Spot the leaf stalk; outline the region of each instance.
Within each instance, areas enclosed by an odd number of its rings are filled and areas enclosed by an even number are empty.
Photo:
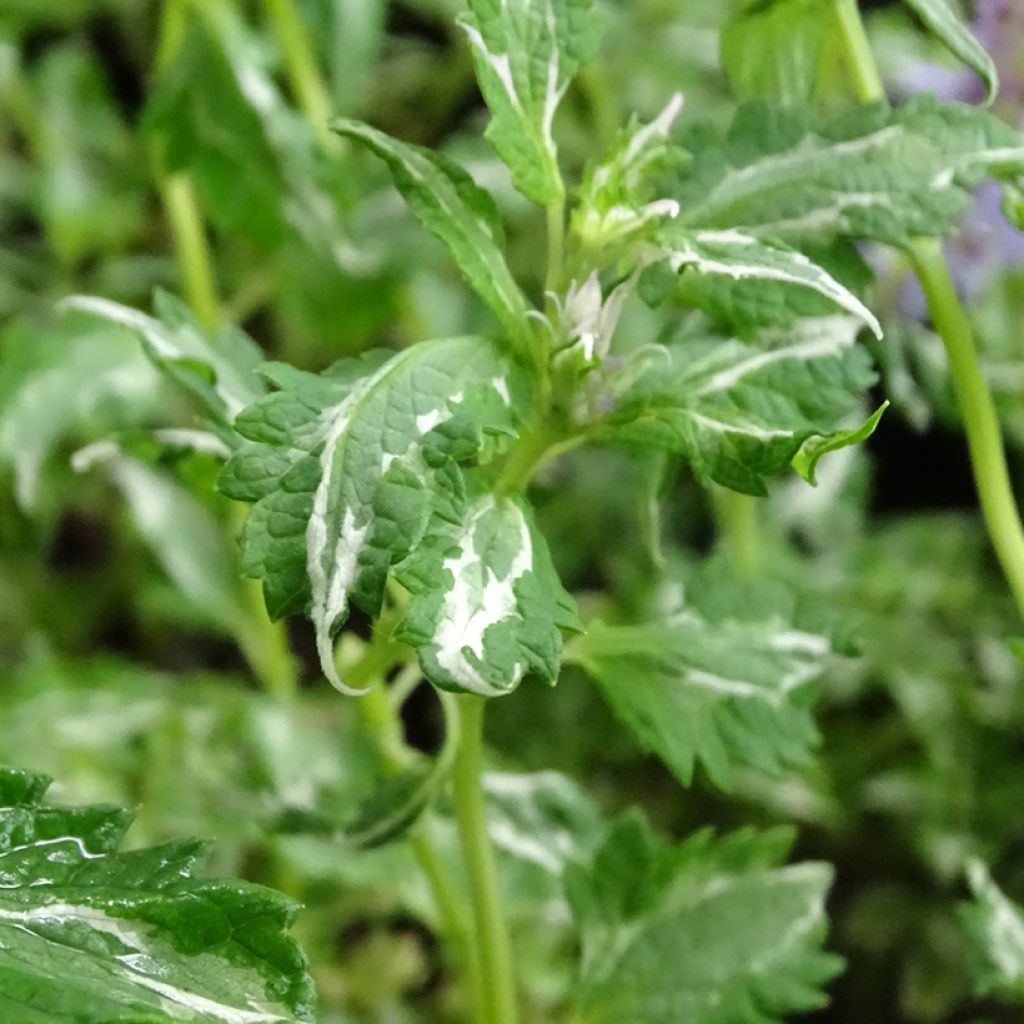
[[[962,414],[979,501],[989,536],[1020,613],[1024,617],[1024,529],[1011,480],[996,407],[990,390],[981,370],[971,321],[958,296],[939,241],[921,239],[910,246],[911,261],[924,290],[932,322],[945,347],[952,380]],[[833,0],[856,93],[862,103],[886,102],[886,94],[856,0]]]

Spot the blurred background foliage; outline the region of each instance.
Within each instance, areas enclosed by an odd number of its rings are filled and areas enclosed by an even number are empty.
[[[375,785],[374,753],[360,731],[358,703],[338,697],[318,676],[306,623],[289,624],[290,656],[237,572],[238,511],[213,491],[217,459],[152,431],[192,426],[195,411],[157,376],[130,333],[57,307],[63,296],[88,292],[147,309],[157,286],[184,297],[205,325],[241,324],[267,355],[314,371],[365,348],[469,331],[487,322],[437,245],[408,218],[379,166],[324,130],[330,113],[361,117],[403,138],[452,151],[497,195],[510,232],[513,268],[536,295],[539,215],[518,196],[479,133],[485,118],[465,45],[453,23],[459,0],[127,0],[0,0],[0,744],[0,759],[56,775],[63,800],[123,802],[138,808],[138,845],[190,833],[217,839],[215,868],[282,887],[307,905],[297,929],[314,962],[324,1024],[457,1020],[461,1000],[434,936],[431,904],[403,845],[363,853],[276,828],[283,810],[322,797],[348,815]],[[965,856],[980,855],[1012,896],[1024,896],[1024,698],[1010,640],[1021,631],[977,518],[967,456],[939,344],[900,260],[875,256],[874,309],[912,318],[875,348],[891,410],[866,452],[850,449],[824,462],[817,489],[786,479],[758,507],[764,588],[785,585],[834,618],[851,656],[830,666],[821,691],[821,752],[812,766],[774,779],[750,774],[726,797],[701,781],[684,791],[656,759],[641,754],[582,676],[569,669],[554,692],[524,691],[495,707],[490,731],[502,772],[491,777],[492,807],[531,1024],[557,1020],[572,966],[567,913],[554,878],[564,861],[595,840],[597,814],[638,802],[674,836],[706,824],[797,822],[799,853],[836,864],[832,944],[849,962],[818,1022],[1012,1021],[1014,1012],[970,998],[955,910]],[[537,483],[542,520],[564,578],[589,613],[629,616],[661,604],[717,551],[712,504],[692,479],[617,451],[574,453]],[[650,117],[676,89],[686,93],[685,120],[724,117],[758,79],[721,72],[719,31],[740,0],[614,0],[602,59],[572,88],[557,126],[566,163],[577,168],[632,110]],[[949,253],[971,308],[1018,470],[1024,447],[1024,246],[986,190]],[[871,26],[893,95],[929,90],[975,100],[978,85],[930,43],[900,5],[871,4]],[[1014,122],[1024,116],[1024,15],[1011,1],[977,0],[976,29],[1001,66],[1004,87],[995,109]],[[404,706],[408,737],[426,750],[437,744],[439,711],[423,687]],[[208,236],[213,289],[188,253],[194,231]],[[114,435],[119,448],[72,460],[73,452]],[[452,845],[443,807],[433,823],[442,852]],[[651,328],[637,309],[622,333]],[[664,499],[660,521],[650,513],[652,494]]]

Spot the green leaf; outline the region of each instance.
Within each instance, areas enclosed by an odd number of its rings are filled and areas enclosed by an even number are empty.
[[[27,510],[36,502],[40,472],[49,454],[66,435],[77,431],[97,413],[118,411],[117,418],[130,419],[147,411],[158,394],[159,379],[127,334],[103,328],[85,331],[69,328],[55,332],[53,336],[59,347],[40,337],[46,329],[33,325],[30,337],[26,329],[18,325],[1,339],[9,362],[3,376],[14,375],[12,350],[26,342],[34,348],[26,374],[21,375],[0,408],[0,460],[14,467],[17,500]]]
[[[987,102],[991,103],[998,93],[999,81],[997,68],[992,58],[963,22],[949,0],[903,0],[907,5],[921,20],[929,31],[939,39],[949,52],[977,74],[985,84]]]
[[[800,475],[812,485],[816,485],[816,466],[820,459],[826,454],[863,442],[873,435],[890,403],[886,400],[860,427],[838,431],[828,435],[812,437],[808,439],[794,457],[793,466]]]
[[[535,674],[552,685],[557,680],[562,648],[561,629],[579,629],[574,603],[561,585],[544,540],[524,499],[498,498],[489,495],[476,501],[459,524],[445,524],[421,545],[398,576],[413,597],[397,638],[417,648],[424,675],[440,689],[497,697],[512,691],[526,675]]]
[[[457,462],[486,455],[499,435],[511,433],[514,407],[520,402],[527,386],[496,345],[482,338],[466,337],[421,343],[389,358],[382,353],[339,363],[320,377],[273,365],[268,370],[281,389],[238,416],[234,427],[248,441],[226,465],[220,481],[221,491],[238,500],[256,502],[243,531],[242,569],[247,575],[263,578],[268,610],[276,617],[306,609],[314,623],[323,671],[335,686],[344,689],[334,664],[332,639],[347,617],[350,601],[371,616],[379,615],[389,571],[415,549],[435,521],[460,523],[465,510],[464,484]]]
[[[879,338],[883,334],[878,320],[857,297],[825,270],[798,251],[763,241],[754,236],[735,230],[685,232],[665,229],[657,236],[658,254],[672,274],[679,275],[673,291],[680,300],[697,307],[740,331],[753,327],[791,324],[802,317],[825,314],[837,307],[859,317]],[[649,278],[646,293],[651,295],[651,283]]]
[[[729,788],[737,768],[748,767],[775,774],[806,762],[819,739],[810,712],[814,682],[832,649],[826,637],[790,627],[780,616],[752,622],[729,619],[713,623],[687,608],[670,619],[636,625],[612,626],[596,623],[567,647],[566,658],[582,667],[597,682],[613,710],[633,732],[642,746],[660,756],[685,786],[691,784],[695,763],[701,761],[711,779],[722,788]]]
[[[582,937],[582,976],[575,994],[583,1024],[616,1024],[627,1021],[649,1024],[774,1024],[790,1013],[819,1008],[828,1003],[821,987],[841,970],[841,959],[820,949],[828,925],[823,904],[833,876],[829,866],[821,863],[782,865],[793,839],[787,829],[759,833],[747,829],[718,838],[704,830],[674,848],[652,834],[644,819],[632,814],[618,820],[588,866],[574,865],[567,878],[567,890]]]
[[[524,345],[527,328],[526,314],[528,303],[508,268],[503,254],[504,236],[499,213],[493,199],[456,163],[438,152],[399,141],[360,122],[338,119],[332,127],[341,134],[364,144],[387,164],[397,187],[420,223],[446,245],[467,280],[486,302],[513,342]]]
[[[203,844],[183,840],[154,848],[117,852],[132,815],[108,806],[65,808],[42,805],[45,778],[3,767],[0,780],[0,1015],[19,1024],[126,1020],[148,1024],[215,1024],[284,1024],[313,1020],[313,991],[303,955],[285,933],[295,909],[284,896],[244,882],[196,880],[192,873]]]
[[[968,943],[972,980],[979,995],[996,995],[1024,1006],[1024,909],[1008,899],[992,879],[986,867],[981,861],[973,859],[967,864],[967,876],[974,900],[960,905],[959,916]]]
[[[725,24],[721,37],[721,53],[722,65],[734,93],[742,100],[772,101],[784,105],[795,105],[813,102],[827,69],[827,58],[834,58],[838,26],[833,9],[819,0],[752,0]]]
[[[542,205],[558,204],[565,196],[552,129],[556,109],[576,72],[597,51],[604,24],[592,6],[592,0],[470,0],[469,9],[459,20],[470,42],[478,83],[493,117],[485,134],[511,172],[517,188],[529,198]]]
[[[699,477],[742,492],[760,495],[767,492],[766,478],[785,470],[809,438],[830,436],[847,416],[857,411],[875,378],[867,351],[855,345],[859,327],[854,318],[839,316],[804,320],[791,329],[759,332],[750,343],[722,337],[690,337],[665,349],[665,358],[652,363],[647,373],[615,399],[616,409],[604,420],[603,433],[610,438],[684,454]]]
[[[154,317],[104,298],[79,296],[66,299],[64,308],[92,314],[136,332],[146,354],[158,368],[200,400],[209,414],[220,423],[229,424],[242,409],[254,402],[266,391],[255,371],[262,359],[262,352],[251,339],[236,327],[224,327],[212,339],[183,302],[158,289],[154,296]]]
[[[827,243],[838,235],[904,245],[916,236],[937,236],[948,232],[972,203],[971,189],[989,176],[1012,178],[1024,170],[1024,141],[1017,131],[984,111],[963,104],[942,104],[924,95],[895,110],[881,105],[822,120],[802,112],[749,104],[740,109],[724,137],[716,130],[697,130],[687,142],[694,159],[672,196],[681,203],[679,226],[720,230],[735,229],[754,236],[799,243]]]

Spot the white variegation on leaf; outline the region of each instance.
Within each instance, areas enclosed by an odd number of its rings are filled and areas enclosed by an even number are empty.
[[[830,304],[856,316],[879,338],[883,334],[877,319],[861,300],[826,271],[799,251],[768,243],[737,230],[680,232],[666,230],[659,235],[657,252],[651,259],[664,258],[673,273],[681,276],[678,290],[687,300],[741,329],[753,326],[793,322],[802,315],[826,311],[807,306],[807,293],[814,293]]]
[[[398,577],[414,596],[397,636],[417,648],[424,673],[437,687],[491,697],[510,693],[531,672],[553,684],[557,676],[562,646],[561,629],[578,629],[574,603],[561,586],[545,544],[523,499],[486,495],[471,505],[462,523],[439,532],[414,553]]]
[[[1024,138],[1017,130],[983,110],[961,104],[937,102],[932,96],[919,96],[895,110],[878,105],[824,121],[798,109],[780,109],[752,103],[741,108],[725,135],[702,129],[686,142],[694,157],[672,194],[682,205],[678,225],[696,229],[738,229],[750,235],[792,243],[826,245],[839,235],[905,245],[914,237],[945,235],[972,203],[972,189],[989,175],[1011,181],[1024,171]]]
[[[256,502],[243,535],[243,569],[264,579],[270,611],[281,614],[306,608],[314,624],[322,668],[333,685],[349,693],[334,664],[333,640],[354,602],[371,616],[379,613],[389,570],[412,552],[435,521],[461,522],[465,501],[458,461],[479,457],[488,434],[510,433],[513,419],[512,407],[523,388],[516,371],[496,345],[481,338],[468,337],[422,343],[377,364],[364,376],[356,376],[343,365],[319,378],[295,373],[294,389],[276,393],[241,416],[236,426],[255,444],[244,448],[226,465],[220,487],[231,496]]]
[[[594,54],[603,25],[590,0],[470,0],[469,9],[459,21],[469,40],[478,81],[492,116],[486,135],[511,172],[516,186],[529,198],[545,206],[563,200],[565,191],[558,165],[556,145],[553,136],[553,119],[566,89],[581,65]]]
[[[576,1018],[585,1024],[619,1024],[626,1021],[648,1024],[777,1024],[792,1013],[826,1005],[823,987],[841,968],[841,959],[821,949],[827,926],[825,898],[833,876],[829,866],[821,863],[784,864],[794,838],[787,828],[761,832],[745,829],[718,838],[708,829],[673,847],[654,835],[641,817],[632,813],[619,819],[588,865],[571,865],[566,877],[568,895],[581,934],[582,970],[575,992]],[[666,950],[672,966],[666,970]]]
[[[265,888],[240,882],[195,879],[192,872],[204,845],[194,841],[171,842],[155,848],[120,852],[118,848],[132,815],[112,807],[65,808],[41,805],[47,779],[0,766],[0,1019],[21,1024],[74,1024],[81,1021],[174,1021],[183,1024],[296,1024],[313,1020],[313,989],[304,957],[285,932],[296,910],[286,898]]]
[[[659,755],[686,786],[691,783],[695,762],[701,761],[714,783],[728,788],[737,769],[747,765],[769,773],[806,762],[819,737],[810,714],[809,686],[819,674],[832,648],[826,637],[792,627],[780,620],[710,622],[686,609],[666,621],[626,626],[593,625],[569,646],[566,658],[580,665],[597,681],[610,705],[644,747]]]
[[[692,337],[662,350],[665,357],[650,364],[648,372],[612,397],[616,407],[604,416],[605,430],[614,438],[683,454],[700,477],[746,493],[765,494],[767,478],[786,469],[802,446],[809,438],[830,439],[861,406],[865,395],[876,379],[867,351],[856,345],[860,322],[850,316],[835,316],[801,320],[793,328],[762,331],[748,342],[720,337]]]

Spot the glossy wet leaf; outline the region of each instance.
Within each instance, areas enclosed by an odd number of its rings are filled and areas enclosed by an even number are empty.
[[[122,852],[118,848],[131,821],[130,813],[107,806],[67,808],[42,804],[46,778],[3,767],[0,778],[0,1011],[18,1024],[128,1020],[157,1024],[188,1022],[199,1024],[285,1024],[313,1020],[312,987],[304,958],[286,932],[295,911],[291,902],[274,892],[248,883],[197,879],[193,873],[203,845],[194,841],[172,842],[159,847]]]

